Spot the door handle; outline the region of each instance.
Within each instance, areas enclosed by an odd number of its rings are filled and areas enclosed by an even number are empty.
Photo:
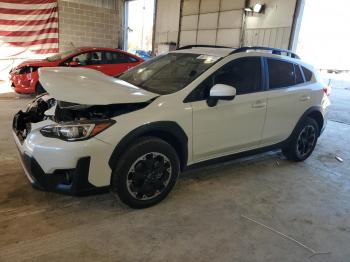
[[[257,101],[253,104],[252,103],[252,108],[262,108],[266,107],[266,102],[264,102],[259,100]]]
[[[299,100],[302,101],[307,101],[311,99],[312,98],[308,95],[305,95],[301,96]]]

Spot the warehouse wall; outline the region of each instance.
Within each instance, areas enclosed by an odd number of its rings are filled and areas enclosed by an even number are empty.
[[[112,1],[107,2],[102,0],[98,1],[89,1],[73,0],[67,1],[59,0],[59,48],[61,52],[72,48],[72,44],[77,47],[82,46],[116,47],[118,47],[118,37],[120,29],[119,12],[117,4],[112,5],[113,2],[116,3],[116,1],[110,2]]]
[[[191,44],[213,44],[230,46],[235,47],[242,45],[257,45],[284,48],[288,48],[296,2],[296,0],[251,0],[249,5],[252,6],[258,2],[266,4],[266,9],[264,14],[248,14],[243,25],[243,11],[245,0],[158,0],[157,7],[155,41],[155,50],[157,54],[169,50],[169,46],[164,44],[169,42],[180,43],[180,45]],[[183,8],[180,16],[180,6]],[[180,25],[180,34],[178,33]]]
[[[184,0],[181,18],[181,29],[179,44],[181,46],[191,44],[201,44],[218,45],[235,47],[239,47],[242,25],[243,11],[245,0]]]
[[[251,46],[256,45],[283,48],[288,48],[289,41],[293,22],[294,11],[295,11],[296,0],[266,0],[262,2],[266,4],[266,9],[264,14],[248,14],[246,18],[246,23],[244,33],[244,45],[249,45]],[[251,1],[251,7],[256,3],[261,1],[253,0],[255,1]]]
[[[158,54],[169,51],[170,43],[177,43],[178,35],[179,24],[180,12],[180,4],[181,0],[157,0],[156,17],[155,22],[156,20],[155,33],[155,41],[154,45],[155,49],[155,53]]]

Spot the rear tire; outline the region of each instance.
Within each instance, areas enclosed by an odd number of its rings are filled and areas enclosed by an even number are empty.
[[[177,180],[180,170],[180,164],[178,156],[173,147],[163,140],[153,137],[145,137],[138,140],[121,156],[112,173],[112,179],[111,183],[112,191],[116,193],[122,202],[133,208],[146,208],[154,205],[160,202],[167,196],[174,186]]]
[[[303,161],[307,159],[312,153],[316,145],[319,134],[319,127],[316,121],[312,118],[307,117],[297,128],[293,133],[290,142],[288,146],[284,148],[282,148],[282,152],[287,159],[297,162]]]
[[[38,82],[35,89],[35,95],[37,96],[42,94],[47,92],[46,91],[42,86],[40,83],[41,82]]]

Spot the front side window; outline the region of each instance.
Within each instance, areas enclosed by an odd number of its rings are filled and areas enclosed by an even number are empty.
[[[118,77],[120,79],[151,92],[164,95],[165,94],[170,94],[178,91],[184,88],[214,64],[219,58],[211,56],[187,53],[171,53],[154,58],[140,65],[131,69]]]
[[[102,57],[102,53],[99,51],[95,51],[91,52],[87,52],[77,55],[70,58],[64,62],[64,65],[68,65],[71,61],[77,62],[78,64],[82,66],[91,65],[95,65],[102,64],[103,62]]]
[[[219,69],[199,85],[189,96],[185,101],[197,101],[206,99],[209,97],[210,89],[216,84],[223,84],[232,86],[236,88],[237,95],[241,95],[256,92],[262,90],[261,83],[261,59],[258,57],[249,57],[237,59],[225,65]]]
[[[269,89],[274,89],[286,87],[295,85],[295,81],[294,66],[293,64],[285,61],[273,59],[267,59],[269,75]]]

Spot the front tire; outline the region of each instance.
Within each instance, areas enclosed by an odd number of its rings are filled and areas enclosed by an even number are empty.
[[[112,186],[112,191],[116,192],[122,202],[133,208],[146,208],[154,205],[160,202],[167,196],[174,186],[177,180],[180,170],[180,165],[178,156],[173,147],[163,140],[153,137],[145,137],[138,140],[122,155],[113,171],[111,184]]]
[[[307,117],[297,128],[293,133],[290,142],[288,146],[282,149],[282,153],[284,154],[287,159],[297,162],[303,161],[307,159],[312,153],[316,145],[319,134],[319,127],[316,121],[312,118]]]

